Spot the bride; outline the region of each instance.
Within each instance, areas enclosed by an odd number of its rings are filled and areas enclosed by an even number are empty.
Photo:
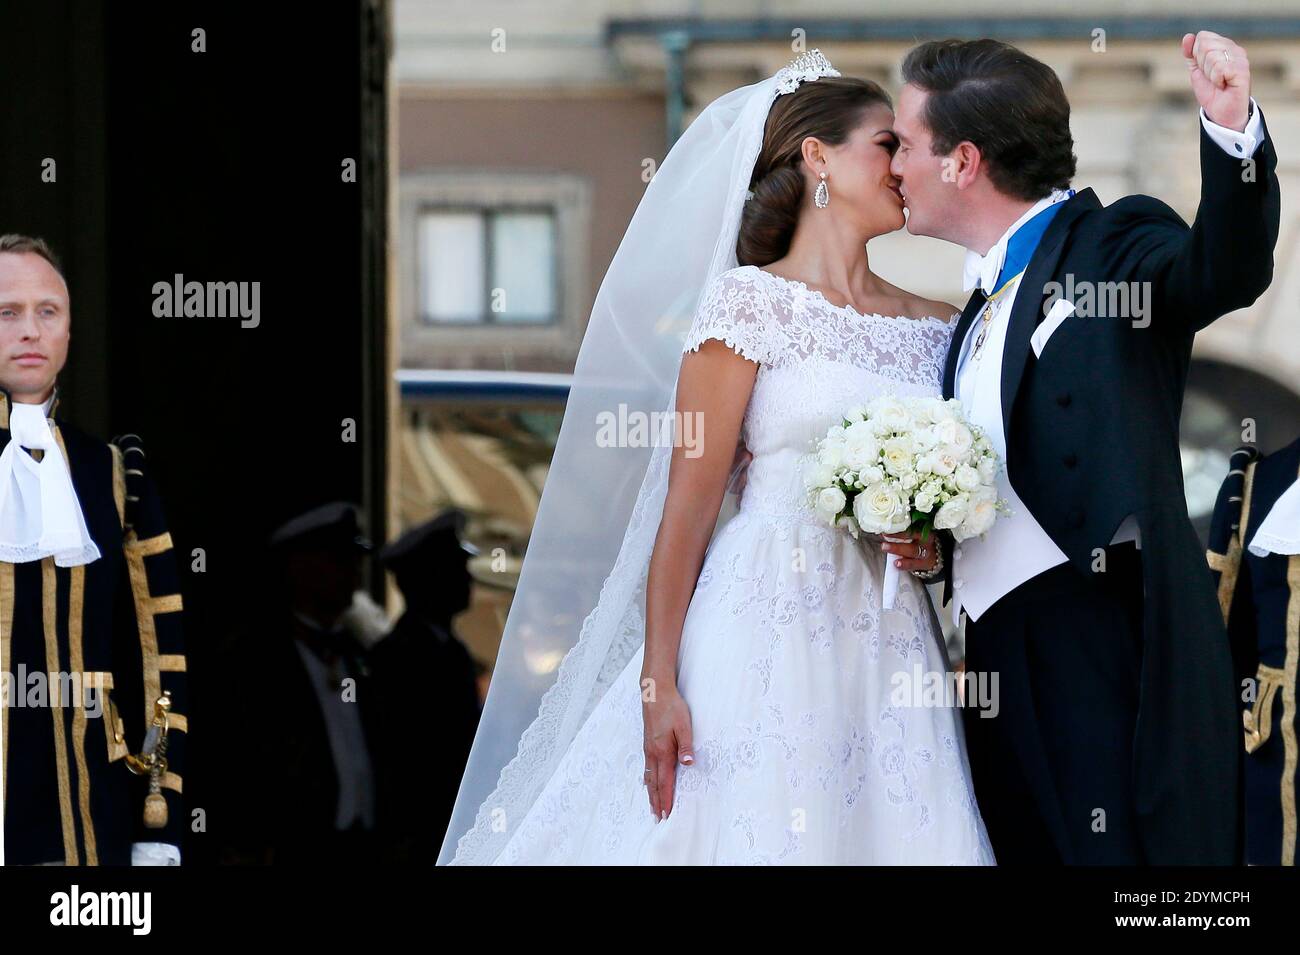
[[[655,174],[602,285],[575,370],[574,385],[483,717],[439,862],[468,864],[992,864],[994,860],[973,795],[959,715],[951,706],[922,705],[897,686],[947,669],[939,626],[921,581],[905,574],[892,610],[881,610],[886,560],[922,575],[935,569],[934,547],[851,536],[816,519],[803,492],[800,459],[846,409],[882,394],[937,396],[954,308],[901,291],[870,272],[865,244],[904,225],[903,201],[888,168],[896,146],[889,97],[873,82],[842,77],[814,50],[767,80],[725,95],[703,111]],[[754,455],[735,515],[726,488],[738,441]],[[641,422],[666,406],[672,432],[647,443]],[[623,432],[611,443],[608,424],[616,418]]]

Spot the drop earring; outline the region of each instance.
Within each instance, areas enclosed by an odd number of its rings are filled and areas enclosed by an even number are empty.
[[[827,182],[827,173],[824,171],[820,173],[820,181],[815,192],[814,201],[817,208],[827,208],[829,201],[829,192]]]

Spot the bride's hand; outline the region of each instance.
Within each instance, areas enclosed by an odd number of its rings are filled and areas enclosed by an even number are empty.
[[[914,531],[888,535],[890,539],[882,539],[881,549],[892,556],[900,570],[912,572],[928,572],[934,569],[938,558],[938,542],[936,533],[931,532],[925,542],[921,541],[919,532]]]
[[[657,822],[668,817],[672,810],[677,763],[690,766],[694,761],[690,712],[674,682],[655,679],[644,674],[641,682],[643,707],[645,770],[643,782],[646,786],[652,812]]]

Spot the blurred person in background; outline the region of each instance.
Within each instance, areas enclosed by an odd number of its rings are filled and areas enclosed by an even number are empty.
[[[432,864],[444,837],[479,718],[477,667],[467,649],[453,632],[452,619],[469,607],[472,581],[467,562],[478,551],[464,539],[465,514],[452,508],[413,528],[381,550],[378,559],[392,573],[405,601],[405,611],[389,635],[376,646],[374,657],[375,681],[383,715],[384,815],[386,858],[399,863]]]
[[[362,561],[373,548],[361,529],[357,507],[347,502],[333,502],[302,513],[275,530],[269,542],[273,589],[257,621],[230,654],[228,678],[239,687],[240,703],[233,730],[223,742],[232,748],[227,764],[252,766],[252,776],[232,775],[226,784],[225,862],[262,864],[368,864],[378,859],[379,788],[376,761],[378,722],[367,647],[345,623],[361,583]]]

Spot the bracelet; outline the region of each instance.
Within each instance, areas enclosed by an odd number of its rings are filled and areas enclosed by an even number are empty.
[[[936,562],[934,567],[928,571],[911,571],[912,575],[918,579],[924,581],[928,581],[933,579],[939,575],[944,569],[944,561],[943,550],[936,540]]]

